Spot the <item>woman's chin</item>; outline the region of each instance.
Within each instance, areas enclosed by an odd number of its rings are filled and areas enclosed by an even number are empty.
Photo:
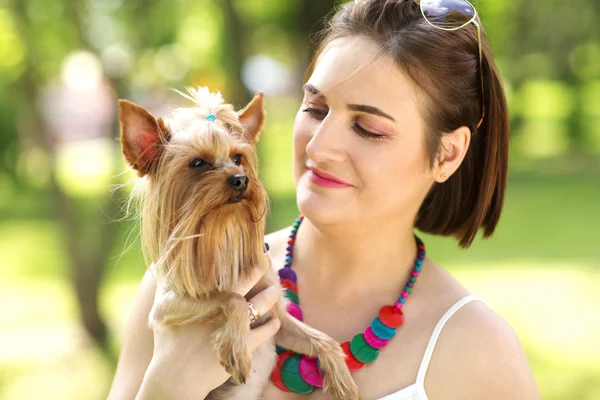
[[[300,212],[315,224],[333,224],[344,221],[344,204],[337,199],[312,191],[306,188],[298,188],[297,195],[297,205]]]

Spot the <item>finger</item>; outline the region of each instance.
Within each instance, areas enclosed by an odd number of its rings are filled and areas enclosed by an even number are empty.
[[[263,256],[263,264],[252,269],[251,274],[248,279],[240,282],[233,291],[243,296],[247,294],[262,278],[267,271],[271,268],[271,260],[269,252],[265,252]]]
[[[251,330],[249,334],[248,341],[248,346],[251,352],[252,351],[259,347],[270,339],[277,333],[280,328],[281,324],[279,318],[273,317],[264,324]]]
[[[256,308],[261,315],[265,315],[277,302],[280,298],[280,289],[275,286],[269,286],[254,296],[250,301]]]

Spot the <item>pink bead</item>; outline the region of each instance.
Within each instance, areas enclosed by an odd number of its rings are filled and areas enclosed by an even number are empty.
[[[410,274],[413,275],[411,276],[418,277],[419,273],[417,271],[414,271]]]
[[[303,320],[303,315],[302,311],[299,306],[295,303],[293,302],[289,302],[287,306],[287,309],[288,313],[297,319],[301,321]]]
[[[399,302],[396,302],[395,304],[395,308],[399,310],[401,310],[403,306],[403,303]]]
[[[372,347],[376,349],[380,349],[384,347],[388,344],[389,340],[386,340],[378,338],[373,332],[370,326],[365,330],[364,334],[364,338],[367,344]]]
[[[408,296],[408,292],[404,291],[403,291],[401,295],[403,296],[401,297],[407,298]]]
[[[300,374],[304,381],[310,385],[318,387],[323,387],[323,376],[318,366],[316,358],[312,358],[305,355],[301,358],[299,364],[299,370]]]

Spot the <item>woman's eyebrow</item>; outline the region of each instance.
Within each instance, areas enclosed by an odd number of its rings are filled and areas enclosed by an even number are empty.
[[[376,107],[367,105],[355,104],[348,104],[347,107],[349,110],[367,113],[386,118],[393,122],[396,122],[394,118],[380,109]],[[310,84],[305,84],[302,88],[303,91],[307,91],[312,94],[317,96],[324,101],[326,101],[326,98],[317,88]]]
[[[312,94],[317,96],[324,101],[326,101],[326,98],[317,88],[310,84],[306,84],[302,86],[302,90],[305,91],[307,91]]]
[[[396,122],[394,118],[390,115],[384,112],[380,109],[379,108],[367,105],[353,104],[348,104],[347,107],[350,110],[367,113],[383,117],[388,119],[392,121],[392,122]]]

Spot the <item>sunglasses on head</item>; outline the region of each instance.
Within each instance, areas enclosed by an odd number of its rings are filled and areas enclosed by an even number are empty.
[[[431,25],[437,28],[448,31],[452,31],[460,29],[472,23],[476,26],[478,35],[480,73],[482,100],[482,115],[477,127],[478,129],[483,121],[485,114],[484,87],[482,61],[482,54],[481,31],[480,25],[477,20],[477,12],[473,5],[467,0],[422,0],[419,2],[421,12],[425,20]]]

